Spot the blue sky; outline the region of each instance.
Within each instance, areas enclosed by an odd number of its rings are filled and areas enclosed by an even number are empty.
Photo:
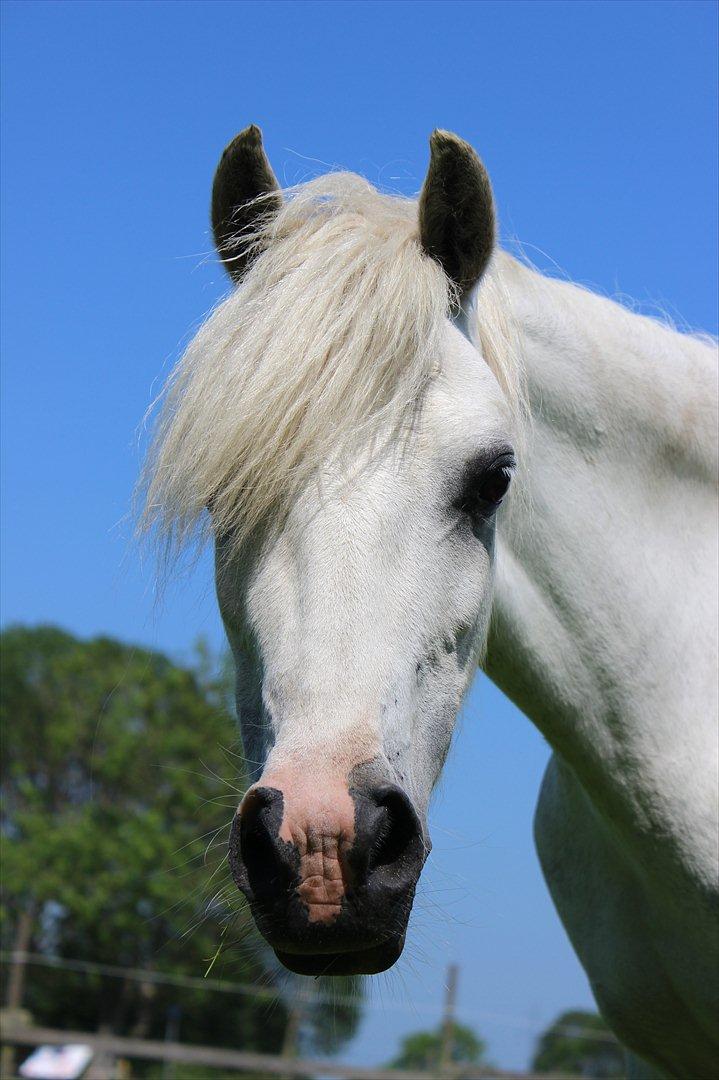
[[[278,177],[291,184],[339,164],[405,195],[419,190],[427,164],[427,137],[435,125],[454,129],[478,148],[492,175],[505,243],[520,241],[536,264],[612,294],[630,296],[648,313],[663,308],[683,324],[716,332],[716,5],[700,2],[314,3],[18,2],[3,3],[4,101],[3,144],[3,621],[55,621],[81,634],[108,632],[184,656],[200,632],[219,645],[221,638],[207,560],[155,602],[152,573],[131,545],[130,496],[139,461],[138,426],[147,406],[187,336],[228,285],[210,251],[207,212],[212,171],[224,143],[248,122],[260,123]],[[433,815],[435,851],[421,894],[407,958],[376,988],[350,1058],[371,1064],[391,1057],[399,1034],[436,1019],[446,961],[460,961],[460,1015],[488,1039],[493,1060],[508,1067],[525,1065],[535,1033],[563,1007],[590,1004],[590,991],[547,899],[531,844],[531,815],[547,751],[537,732],[483,679],[472,692]]]

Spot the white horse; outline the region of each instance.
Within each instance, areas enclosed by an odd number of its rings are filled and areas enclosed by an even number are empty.
[[[545,279],[495,249],[492,195],[486,172],[472,149],[451,133],[433,133],[430,166],[419,204],[383,195],[354,175],[329,175],[281,196],[254,126],[227,147],[214,180],[212,219],[218,249],[237,287],[200,330],[171,380],[148,468],[146,518],[173,544],[184,541],[204,517],[215,536],[218,599],[237,666],[237,699],[245,750],[255,780],[240,805],[231,836],[230,864],[263,934],[287,967],[302,973],[378,972],[394,963],[402,949],[414,889],[429,847],[425,817],[461,701],[479,663],[540,729],[554,749],[536,811],[536,841],[548,886],[604,1015],[624,1044],[645,1062],[634,1075],[715,1076],[719,1073],[717,882],[716,606],[716,362],[710,346],[569,284]],[[514,492],[499,509],[515,470]]]

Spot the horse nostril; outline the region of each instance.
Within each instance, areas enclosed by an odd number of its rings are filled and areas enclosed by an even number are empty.
[[[377,808],[373,823],[374,834],[371,838],[367,864],[367,876],[373,876],[391,868],[393,872],[415,869],[423,851],[422,832],[419,820],[407,796],[395,785],[387,785],[372,792],[372,800]]]
[[[284,887],[290,883],[292,878],[292,868],[281,850],[281,842],[278,837],[283,813],[283,796],[279,790],[267,787],[252,790],[243,802],[240,818],[240,847],[241,857],[250,888],[255,896]]]

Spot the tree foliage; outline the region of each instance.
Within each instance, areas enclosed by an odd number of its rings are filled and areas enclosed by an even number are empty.
[[[436,1074],[441,1058],[443,1038],[443,1029],[433,1031],[423,1031],[410,1034],[402,1040],[399,1053],[390,1063],[389,1068],[410,1071],[416,1070],[431,1075]],[[478,1065],[484,1063],[486,1044],[470,1027],[454,1022],[451,1027],[449,1060],[455,1065]]]
[[[566,1074],[601,1080],[605,1078],[620,1078],[624,1076],[624,1054],[621,1047],[599,1014],[580,1010],[571,1010],[561,1014],[540,1038],[532,1063],[532,1070],[539,1073]]]
[[[202,977],[211,965],[211,976],[278,989],[277,1000],[139,982],[110,976],[28,967],[24,1004],[42,1024],[79,1029],[109,1028],[118,1033],[162,1038],[169,1006],[181,1007],[181,1039],[276,1052],[281,1045],[287,1015],[279,976],[230,877],[225,858],[227,830],[243,786],[242,759],[228,707],[228,681],[205,653],[192,671],[178,666],[160,654],[103,637],[84,642],[59,629],[14,627],[2,632],[2,725],[4,730],[1,831],[3,852],[2,947],[13,949],[22,912],[32,912],[31,950],[108,965]],[[320,1007],[313,1023],[317,1040],[329,1048],[353,1032],[359,1009],[348,1010],[338,1028]]]

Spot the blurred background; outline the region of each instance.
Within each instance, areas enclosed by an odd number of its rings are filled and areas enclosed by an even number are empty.
[[[334,167],[353,169],[390,192],[415,194],[427,170],[427,137],[435,125],[455,130],[479,149],[494,182],[503,244],[550,274],[569,278],[684,327],[716,332],[716,5],[712,2],[284,2],[4,2],[3,19],[2,471],[3,851],[2,902],[3,1002],[16,1018],[54,1032],[81,1032],[283,1056],[286,1075],[298,1075],[293,1059],[333,1058],[335,1071],[305,1070],[303,1075],[375,1075],[389,1065],[411,1074],[491,1075],[528,1070],[591,1076],[621,1076],[619,1050],[596,1017],[591,992],[546,894],[531,841],[531,819],[548,748],[531,724],[481,676],[468,699],[431,817],[434,849],[421,884],[404,957],[393,971],[364,983],[305,980],[277,971],[245,915],[225,867],[226,830],[243,786],[242,756],[231,714],[231,683],[207,556],[157,593],[154,569],[133,543],[132,492],[146,440],[143,416],[192,332],[229,286],[211,248],[207,211],[212,173],[222,148],[241,127],[258,122],[279,181],[294,184]],[[270,1065],[152,1061],[106,1050],[66,1075],[177,1077],[268,1075]],[[11,1076],[32,1047],[4,1048],[2,1077]]]

